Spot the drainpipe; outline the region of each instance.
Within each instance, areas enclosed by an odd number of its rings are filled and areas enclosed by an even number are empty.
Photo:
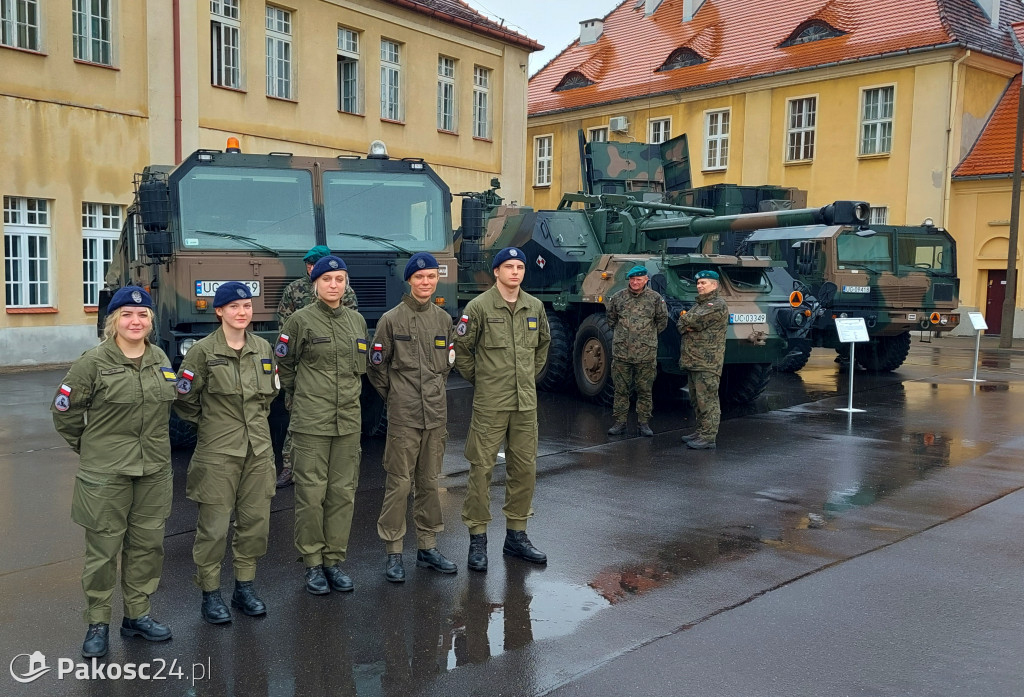
[[[182,163],[182,113],[181,100],[182,96],[181,55],[180,0],[173,0],[172,4],[173,62],[174,108],[174,152],[175,164]]]
[[[956,165],[959,149],[953,142],[954,126],[956,115],[956,106],[960,80],[959,69],[962,63],[971,56],[971,51],[967,50],[963,56],[952,64],[950,101],[947,128],[947,159],[943,181],[942,221],[940,225],[947,229],[949,225],[949,212],[951,197],[951,180],[952,172]],[[911,221],[904,221],[908,224],[915,224]]]

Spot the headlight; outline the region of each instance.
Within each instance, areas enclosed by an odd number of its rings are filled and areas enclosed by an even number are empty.
[[[180,355],[184,357],[187,353],[189,349],[193,346],[196,340],[192,338],[188,338],[183,340],[179,343],[179,351]]]

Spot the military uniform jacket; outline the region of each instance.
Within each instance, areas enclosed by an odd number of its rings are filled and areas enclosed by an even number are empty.
[[[289,316],[299,309],[313,304],[317,299],[312,282],[307,275],[296,279],[286,286],[277,310],[277,318],[280,327]],[[346,282],[346,287],[341,304],[353,310],[358,310],[357,297],[350,285]]]
[[[227,345],[222,326],[196,343],[189,350],[181,366],[177,382],[177,399],[173,408],[182,418],[198,425],[197,449],[203,452],[245,457],[250,446],[256,456],[272,447],[268,421],[270,406],[278,391],[272,349],[267,341],[251,333],[246,332],[246,342],[240,354]]]
[[[364,318],[356,312],[342,305],[335,309],[319,300],[313,304],[297,311],[286,320],[275,348],[282,387],[291,398],[290,429],[294,432],[316,435],[337,436],[358,433],[361,427],[360,396],[362,384],[361,376],[366,373],[367,341],[367,327]]]
[[[450,315],[431,302],[421,303],[406,293],[400,304],[383,315],[376,328],[369,354],[368,378],[387,403],[388,419],[397,424],[424,429],[431,429],[446,425],[447,418],[446,379],[454,363],[454,329]]]
[[[661,295],[647,286],[639,293],[635,293],[628,287],[614,294],[609,300],[607,306],[607,317],[613,329],[613,359],[634,363],[653,362],[657,358],[658,334],[667,327],[668,317],[666,305]]]
[[[680,316],[677,323],[677,328],[682,336],[680,352],[680,367],[684,369],[708,371],[721,375],[724,358],[728,320],[728,307],[725,301],[720,298],[717,289],[709,293],[698,295],[697,300],[687,313]]]
[[[74,362],[59,388],[51,407],[55,428],[80,457],[80,468],[85,471],[132,476],[148,475],[170,466],[171,451],[168,428],[171,406],[175,397],[175,376],[168,358],[161,349],[148,343],[139,367],[122,353],[112,337],[86,352]]]
[[[521,289],[513,313],[495,285],[469,302],[464,312],[466,319],[461,319],[456,327],[456,367],[464,378],[475,385],[474,409],[493,411],[526,411],[537,409],[536,379],[545,365],[550,341],[550,331],[543,303]]]

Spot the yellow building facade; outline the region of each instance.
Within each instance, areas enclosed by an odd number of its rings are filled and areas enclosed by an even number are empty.
[[[454,190],[484,190],[492,177],[500,177],[512,195],[522,197],[528,55],[540,45],[488,21],[458,3],[421,3],[416,0],[292,0],[287,4],[247,0],[144,0],[99,2],[28,0],[2,5],[0,56],[0,189],[4,203],[4,312],[0,314],[0,367],[70,361],[95,342],[95,298],[132,193],[132,175],[151,163],[174,164],[198,148],[224,149],[227,137],[238,137],[243,151],[325,156],[365,155],[371,140],[384,140],[392,157],[423,157]]]

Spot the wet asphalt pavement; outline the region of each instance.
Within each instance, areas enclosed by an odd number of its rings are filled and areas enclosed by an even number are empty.
[[[63,370],[0,374],[0,523],[5,534],[0,549],[0,692],[5,695],[543,695],[1024,695],[1024,603],[1024,536],[1024,352],[983,348],[979,384],[969,383],[974,340],[949,338],[919,344],[916,337],[908,362],[894,375],[855,374],[854,415],[834,410],[846,406],[846,375],[837,372],[833,352],[817,349],[799,375],[777,375],[759,404],[726,412],[716,451],[687,451],[678,438],[694,425],[686,400],[656,402],[654,438],[606,437],[610,412],[566,394],[542,394],[537,489],[529,536],[551,559],[547,568],[501,557],[503,470],[495,469],[487,575],[465,569],[468,536],[459,516],[468,466],[462,455],[473,390],[454,375],[449,387],[450,435],[441,485],[446,526],[438,547],[461,567],[454,577],[415,568],[415,535],[406,540],[407,583],[395,586],[383,580],[384,550],[375,528],[383,492],[382,439],[365,440],[349,560],[343,565],[356,584],[355,593],[313,597],[303,591],[302,567],[292,545],[292,489],[281,490],[273,501],[270,549],[258,568],[257,588],[270,610],[264,619],[236,615],[231,625],[209,626],[199,617],[199,591],[191,584],[195,508],[182,491],[189,452],[175,452],[175,507],[167,525],[165,572],[153,602],[153,615],[173,627],[174,639],[162,645],[119,637],[120,593],[115,595],[109,664],[148,664],[162,680],[77,679],[59,666],[80,661],[82,533],[68,515],[77,459],[53,430],[47,407]],[[33,651],[41,651],[51,670],[29,684],[17,684],[7,666],[24,675]],[[224,588],[230,591],[231,569],[225,564]]]

